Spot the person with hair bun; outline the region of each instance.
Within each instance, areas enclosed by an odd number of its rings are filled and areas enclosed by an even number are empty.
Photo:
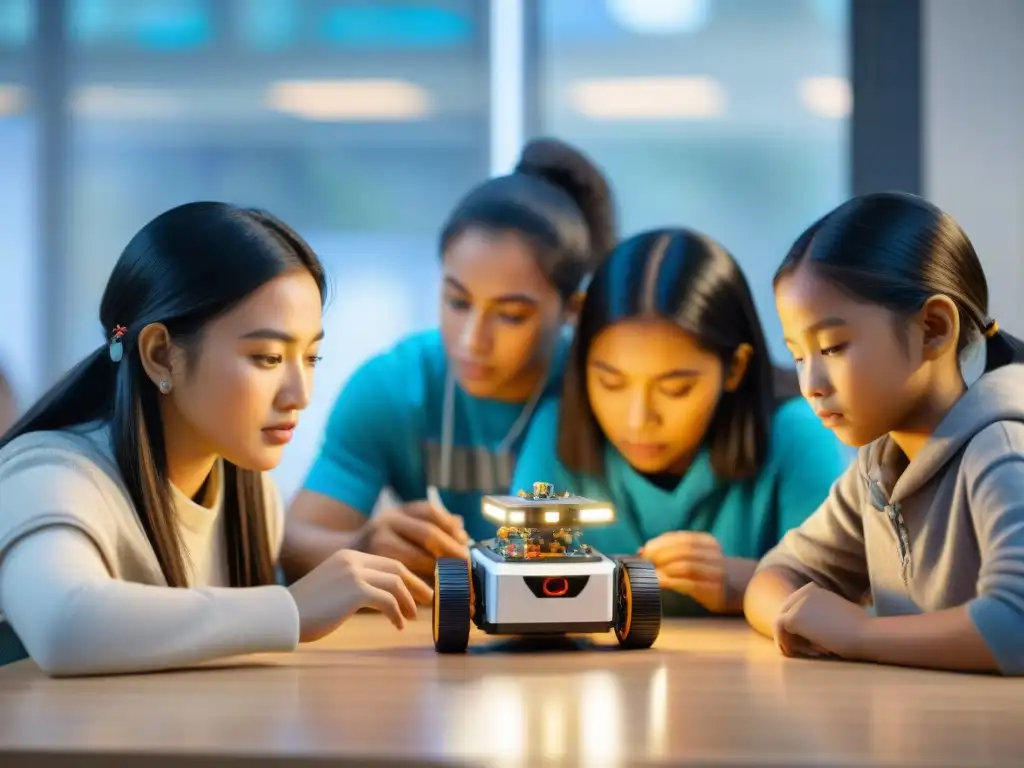
[[[492,536],[495,528],[480,515],[480,496],[508,491],[520,442],[540,398],[558,390],[572,326],[585,284],[596,263],[613,247],[617,238],[613,198],[602,172],[581,152],[553,138],[530,141],[512,173],[482,182],[459,201],[441,229],[442,305],[439,328],[409,336],[363,364],[346,382],[330,414],[321,450],[289,512],[281,563],[289,579],[300,576],[338,549],[352,546],[398,559],[420,574],[432,574],[437,556],[468,557],[467,540]],[[369,517],[383,489],[391,489],[401,502]]]
[[[823,656],[918,667],[1024,675],[1024,366],[1024,345],[990,318],[988,287],[982,265],[968,237],[951,216],[921,198],[901,193],[876,193],[853,198],[812,225],[795,243],[775,276],[775,299],[787,344],[797,364],[802,391],[820,418],[843,442],[859,448],[858,460],[836,483],[826,501],[764,557],[748,587],[745,602],[747,620],[789,656]],[[985,372],[968,384],[964,363],[980,351]],[[861,606],[870,599],[874,616]]]

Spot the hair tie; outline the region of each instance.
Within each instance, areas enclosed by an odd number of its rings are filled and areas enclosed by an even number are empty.
[[[111,339],[109,343],[109,352],[111,360],[116,363],[122,359],[123,355],[123,349],[122,338],[125,334],[127,330],[126,326],[116,325],[113,329]]]
[[[998,322],[994,319],[990,319],[986,325],[983,331],[985,337],[990,338],[994,336],[998,333],[999,329]]]

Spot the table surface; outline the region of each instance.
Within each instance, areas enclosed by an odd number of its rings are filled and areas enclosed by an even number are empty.
[[[618,651],[612,635],[574,638],[546,646],[474,632],[468,655],[437,656],[431,644],[429,613],[399,633],[376,614],[358,614],[334,634],[291,654],[258,655],[166,673],[57,680],[45,678],[31,661],[0,668],[0,763],[32,753],[38,764],[86,766],[136,763],[145,754],[149,765],[229,765],[227,758],[244,758],[245,765],[281,765],[330,759],[332,765],[759,765],[928,766],[1019,765],[1024,747],[1024,680],[924,671],[840,662],[786,659],[740,620],[679,620],[666,622],[655,648],[645,651]]]

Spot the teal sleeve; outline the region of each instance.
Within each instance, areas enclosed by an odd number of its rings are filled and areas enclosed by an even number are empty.
[[[798,527],[826,501],[834,484],[852,463],[854,456],[820,421],[803,399],[788,402],[778,410],[772,432],[778,450],[775,464],[778,475],[777,482],[778,525],[777,538],[781,539],[787,531]]]
[[[555,487],[556,492],[562,492],[567,489],[578,492],[576,478],[562,464],[557,456],[557,440],[559,416],[559,402],[555,397],[542,402],[532,419],[518,454],[510,493],[514,495],[520,490],[531,490],[534,482],[551,482]]]
[[[395,482],[395,470],[412,446],[410,409],[398,397],[397,380],[391,371],[392,365],[386,354],[371,359],[358,368],[344,386],[331,411],[320,452],[306,479],[305,489],[323,494],[345,504],[366,515],[371,513],[382,489]]]

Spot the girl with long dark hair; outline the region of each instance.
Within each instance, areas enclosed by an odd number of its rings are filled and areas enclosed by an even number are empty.
[[[64,675],[151,670],[240,653],[287,650],[329,632],[363,604],[384,611],[398,627],[415,615],[414,599],[429,600],[431,591],[396,561],[356,552],[340,552],[288,589],[276,584],[275,565],[283,530],[283,505],[269,476],[309,400],[322,332],[324,273],[316,255],[296,233],[269,214],[218,203],[188,203],[161,214],[132,238],[112,270],[99,310],[106,340],[27,411],[0,443],[0,662],[28,654],[49,674]]]

